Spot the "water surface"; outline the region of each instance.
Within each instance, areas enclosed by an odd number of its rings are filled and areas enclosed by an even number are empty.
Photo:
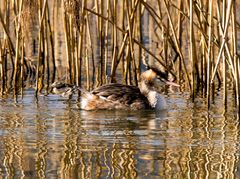
[[[93,111],[89,112],[80,110],[75,99],[70,100],[64,99],[56,95],[40,96],[38,103],[34,98],[33,91],[26,91],[25,97],[16,104],[11,98],[0,99],[0,178],[75,178],[236,178],[240,178],[239,145],[239,119],[233,108],[233,104],[229,103],[229,109],[225,114],[221,104],[221,100],[217,100],[208,113],[203,100],[198,100],[194,103],[187,99],[189,94],[181,93],[167,95],[168,109],[159,113],[151,110],[134,112],[128,111]]]

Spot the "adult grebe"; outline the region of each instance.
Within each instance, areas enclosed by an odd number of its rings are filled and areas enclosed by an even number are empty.
[[[108,109],[128,109],[132,110],[149,109],[153,109],[160,110],[166,108],[166,102],[163,96],[156,91],[163,84],[163,80],[159,77],[155,71],[150,69],[146,71],[141,75],[141,80],[139,84],[139,87],[130,85],[126,85],[115,83],[107,84],[99,87],[90,92],[84,90],[76,87],[73,89],[77,89],[82,92],[81,97],[81,109],[87,110]],[[164,81],[167,84],[171,85],[178,86],[177,84],[172,82]],[[71,94],[71,90],[69,89],[62,94]],[[55,89],[54,85],[51,86]]]

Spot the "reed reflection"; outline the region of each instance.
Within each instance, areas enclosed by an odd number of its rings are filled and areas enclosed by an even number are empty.
[[[135,154],[133,149],[136,148],[131,142],[133,134],[133,130],[130,129],[132,124],[129,126],[119,119],[111,119],[105,120],[103,117],[104,122],[94,117],[97,116],[89,114],[88,119],[83,119],[84,115],[82,117],[79,113],[75,113],[75,116],[72,116],[73,112],[70,112],[70,121],[66,124],[65,129],[66,133],[65,142],[65,152],[64,157],[62,161],[61,173],[63,178],[71,178],[75,177],[82,178],[123,178],[121,177],[130,178],[134,178],[136,177],[134,153]],[[117,128],[117,124],[118,122],[127,127],[125,129],[124,126]],[[104,113],[100,113],[102,118],[105,114]]]
[[[1,122],[1,131],[4,131],[3,132],[0,137],[1,141],[1,160],[2,161],[0,165],[2,176],[8,178],[13,178],[17,174],[20,176],[24,176],[23,172],[24,164],[23,160],[22,160],[24,156],[24,142],[22,134],[21,136],[21,131],[23,128],[23,120],[24,120],[20,114],[14,112],[10,115],[6,116],[1,116],[1,121],[4,121],[3,123]],[[6,131],[2,129],[7,129],[7,131]]]
[[[144,126],[141,122],[134,125],[129,123],[121,127],[121,119],[114,119],[102,121],[98,119],[94,120],[94,116],[90,115],[88,119],[79,119],[81,124],[79,127],[78,137],[67,137],[75,140],[73,147],[77,153],[75,158],[70,158],[67,160],[75,160],[75,167],[79,167],[77,171],[82,171],[77,175],[82,178],[102,177],[119,178],[135,178],[138,176],[162,176],[172,178],[187,178],[194,177],[198,178],[207,177],[216,177],[220,175],[227,176],[232,176],[236,166],[237,154],[237,141],[238,129],[235,116],[227,117],[223,115],[220,119],[203,115],[201,119],[201,114],[194,115],[193,111],[189,111],[188,118],[182,118],[180,113],[177,119],[170,118],[168,120],[157,118]],[[219,125],[209,125],[211,121],[220,121]],[[233,122],[230,123],[231,133],[226,127],[229,120]],[[114,120],[118,120],[120,125],[114,127]],[[226,172],[221,167],[216,170],[216,166],[226,166]],[[71,148],[67,148],[65,153],[71,153]],[[232,140],[227,140],[230,145],[225,143],[227,136]],[[146,132],[141,131],[140,128],[147,129]],[[64,163],[65,170],[68,164]],[[69,125],[69,128],[77,128]],[[72,171],[68,170],[69,176]],[[146,122],[147,118],[142,121]],[[68,157],[71,155],[64,155]],[[127,121],[126,117],[124,120]],[[231,150],[233,148],[236,150]]]
[[[15,111],[10,114],[6,111],[0,114],[0,127],[1,131],[0,136],[0,158],[2,162],[0,165],[0,176],[3,178],[26,177],[51,178],[147,178],[215,178],[219,177],[226,178],[235,178],[239,177],[239,117],[232,113],[227,113],[224,115],[219,115],[221,111],[217,109],[210,113],[204,112],[202,106],[185,106],[190,110],[174,109],[157,114],[151,111],[138,112],[112,111],[97,111],[93,112],[79,111],[72,102],[66,103],[58,109],[58,107],[52,107],[49,103],[56,103],[50,100],[47,104],[40,100],[38,105],[32,105],[31,110],[34,115],[23,112],[31,105],[15,106],[8,107]]]
[[[35,166],[37,174],[36,172],[37,179],[38,178],[46,178],[46,170],[47,160],[46,156],[48,151],[47,146],[48,141],[47,138],[47,131],[45,121],[45,119],[40,116],[37,115],[36,118],[36,131],[38,131],[37,135],[36,144],[37,153],[36,157],[36,161]]]

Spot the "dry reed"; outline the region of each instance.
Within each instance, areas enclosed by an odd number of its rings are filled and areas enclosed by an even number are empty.
[[[177,81],[181,84],[181,90],[189,91],[193,100],[199,96],[206,97],[208,109],[214,99],[215,87],[223,88],[223,102],[227,107],[228,94],[230,89],[234,90],[236,105],[239,109],[239,56],[237,47],[239,39],[239,19],[236,12],[240,7],[239,3],[233,0],[213,1],[184,1],[180,0],[172,1],[167,0],[161,1],[125,0],[121,1],[99,0],[89,1],[69,0],[56,1],[52,2],[39,0],[37,4],[27,4],[22,1],[13,1],[5,0],[1,2],[0,21],[0,62],[1,96],[10,92],[13,85],[13,93],[16,100],[20,89],[22,95],[26,82],[30,80],[35,84],[35,97],[45,89],[45,95],[49,90],[49,84],[62,77],[60,68],[57,64],[56,39],[58,29],[53,28],[57,22],[61,20],[64,37],[66,59],[60,59],[61,63],[66,64],[66,82],[85,87],[89,90],[96,86],[115,81],[121,79],[127,84],[138,85],[143,57],[152,64],[160,62],[161,68],[177,77]],[[32,58],[29,54],[26,44],[29,38],[24,32],[34,33],[29,26],[22,25],[22,21],[31,21],[25,17],[26,9],[30,11],[33,6],[38,9],[35,15],[39,17],[36,25],[38,34],[37,40],[38,54]],[[55,18],[53,12],[58,12],[63,16]],[[9,77],[9,70],[11,65],[12,77]],[[146,38],[146,29],[150,35]],[[12,25],[10,19],[15,19]],[[9,6],[14,7],[12,12]],[[86,79],[86,83],[81,82]]]

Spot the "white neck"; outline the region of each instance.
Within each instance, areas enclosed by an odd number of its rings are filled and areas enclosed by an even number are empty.
[[[165,98],[161,95],[155,91],[149,91],[148,95],[145,97],[147,97],[150,104],[152,108],[156,109],[157,110],[167,109],[166,108],[167,106]]]
[[[167,109],[166,108],[166,102],[163,96],[158,93],[157,92],[150,89],[149,88],[147,84],[144,81],[140,83],[139,87],[142,94],[146,97],[147,97],[148,100],[152,108],[156,109],[157,110]]]

